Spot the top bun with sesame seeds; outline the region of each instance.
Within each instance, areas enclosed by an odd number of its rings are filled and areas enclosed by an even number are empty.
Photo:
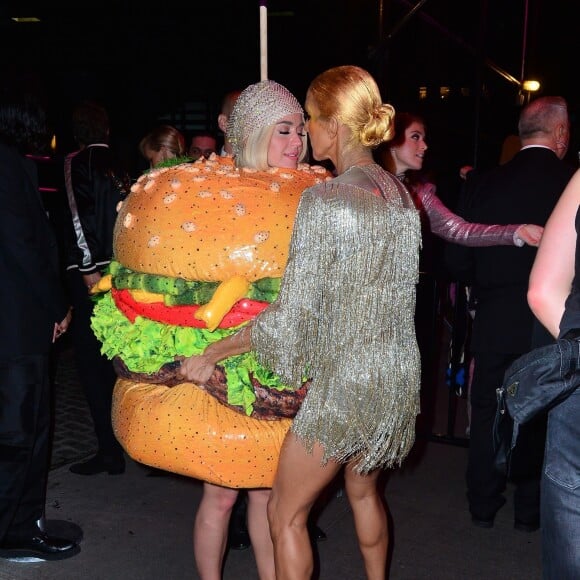
[[[123,265],[136,271],[191,280],[222,281],[234,276],[243,276],[250,282],[266,277],[281,277],[287,260],[289,243],[298,202],[302,191],[328,175],[324,168],[303,164],[296,170],[274,168],[266,172],[235,168],[230,158],[215,157],[209,160],[152,170],[141,176],[133,186],[130,194],[120,209],[114,236],[115,259]]]

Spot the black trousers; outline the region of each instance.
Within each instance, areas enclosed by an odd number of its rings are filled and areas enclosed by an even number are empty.
[[[114,434],[111,419],[112,395],[116,379],[116,375],[111,361],[100,353],[101,345],[91,329],[90,322],[94,306],[94,302],[89,295],[80,273],[76,270],[67,272],[67,280],[73,312],[70,330],[75,356],[76,367],[90,411],[98,444],[98,454],[113,464],[123,462],[123,451]]]
[[[47,478],[50,462],[50,444],[51,410],[49,368],[49,359],[47,355],[25,355],[7,360],[0,358],[0,541],[6,537],[17,539],[33,535],[37,530],[37,522],[44,514]]]
[[[493,427],[497,403],[496,389],[502,385],[505,372],[509,366],[520,355],[488,352],[476,352],[474,373],[470,396],[471,409],[470,440],[466,478],[468,499],[470,512],[479,519],[492,519],[505,501],[503,494],[508,478],[494,468]],[[540,417],[522,426],[518,438],[517,445],[512,456],[509,478],[515,484],[514,499],[514,518],[525,523],[531,523],[539,520],[540,506],[540,482],[545,442],[546,426],[545,417]]]

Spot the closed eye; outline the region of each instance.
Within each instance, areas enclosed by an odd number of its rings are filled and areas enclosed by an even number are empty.
[[[278,128],[277,131],[279,135],[289,135],[294,132],[298,135],[302,137],[306,136],[305,127],[304,129],[304,124],[300,124],[299,126],[295,127],[291,124],[284,122],[278,124]]]

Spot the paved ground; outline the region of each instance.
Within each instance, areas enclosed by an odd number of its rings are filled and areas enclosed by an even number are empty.
[[[57,369],[55,391],[55,416],[51,468],[54,469],[95,453],[97,447],[92,422],[86,401],[74,367],[73,352],[72,348],[67,345],[59,354],[59,363]]]
[[[126,474],[115,476],[104,474],[88,477],[74,475],[68,471],[69,464],[93,453],[95,448],[89,416],[72,364],[72,351],[64,349],[58,369],[56,392],[56,426],[47,502],[47,517],[81,525],[84,532],[80,555],[61,562],[21,563],[0,561],[0,580],[197,580],[191,544],[192,523],[201,493],[200,482],[176,475],[152,476],[148,468],[129,459]],[[434,392],[425,397],[436,405],[433,434],[419,438],[413,452],[401,469],[392,471],[385,479],[385,496],[390,510],[392,553],[390,580],[541,580],[540,533],[524,534],[513,529],[513,506],[511,493],[507,494],[508,501],[498,515],[494,529],[483,530],[472,525],[466,511],[464,481],[467,450],[463,438],[466,423],[465,400],[450,397],[439,372],[426,385]],[[317,546],[318,580],[358,580],[364,578],[348,503],[342,494],[339,480],[328,495],[328,501],[319,518],[319,523],[329,538]],[[251,550],[229,552],[225,563],[224,580],[252,580],[257,578]],[[454,408],[453,422],[448,420],[448,409]]]

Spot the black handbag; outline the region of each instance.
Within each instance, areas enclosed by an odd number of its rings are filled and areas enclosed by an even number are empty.
[[[535,349],[515,360],[506,371],[502,386],[496,389],[497,405],[493,431],[493,438],[496,470],[509,476],[511,454],[516,445],[519,427],[541,412],[547,412],[571,394],[580,384],[580,330],[575,330],[556,340],[553,344]]]

